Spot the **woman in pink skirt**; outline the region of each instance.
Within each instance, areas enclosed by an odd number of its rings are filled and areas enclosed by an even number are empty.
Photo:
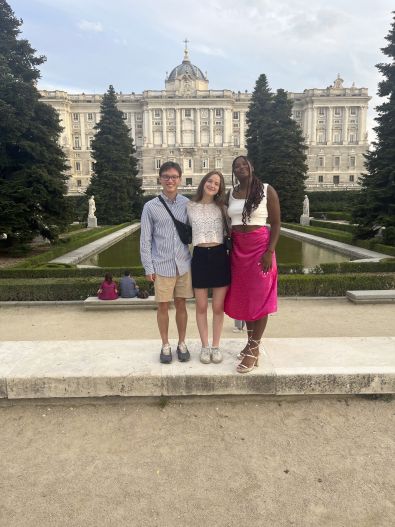
[[[248,342],[238,356],[241,361],[237,367],[238,373],[246,373],[252,371],[254,366],[258,366],[259,347],[269,314],[277,311],[277,269],[275,249],[280,233],[280,207],[277,193],[270,185],[261,183],[255,175],[250,161],[244,156],[239,156],[232,163],[232,183],[234,175],[239,183],[229,192],[228,213],[231,220],[233,247],[231,253],[231,284],[225,299],[224,310],[227,315],[234,319],[247,321]],[[270,229],[265,225],[270,222]]]

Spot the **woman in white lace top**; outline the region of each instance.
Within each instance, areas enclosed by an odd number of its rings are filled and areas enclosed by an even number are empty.
[[[228,253],[224,245],[224,239],[226,210],[224,205],[225,191],[225,185],[223,175],[217,171],[211,171],[200,182],[195,198],[187,204],[188,219],[192,227],[192,235],[194,248],[191,267],[192,273],[192,284],[194,289],[196,302],[196,319],[202,345],[200,359],[202,363],[218,363],[222,361],[222,355],[219,345],[224,316],[224,300],[230,281],[230,262]],[[209,346],[207,313],[208,305],[208,288],[212,289],[213,330],[212,347]]]

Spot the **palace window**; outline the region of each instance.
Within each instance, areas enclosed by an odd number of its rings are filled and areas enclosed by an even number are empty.
[[[188,186],[192,186],[192,178],[186,178],[186,185]]]
[[[207,159],[203,159],[202,162],[202,168],[204,169],[208,169],[209,167],[209,160]]]
[[[350,182],[354,182],[354,175],[350,175],[349,178],[349,180]]]
[[[188,168],[190,168],[191,170],[192,166],[192,159],[188,159]]]
[[[301,117],[301,111],[297,110],[296,112],[295,110],[295,116],[297,119]]]
[[[336,156],[334,158],[334,166],[335,168],[339,168],[340,164],[340,157]]]
[[[156,159],[155,161],[155,165],[156,169],[160,169],[161,165],[161,161],[160,159]]]
[[[340,180],[340,176],[338,175],[334,175],[333,178],[333,184],[337,185],[338,183],[339,185]]]
[[[162,122],[160,121],[154,121],[154,126],[161,126],[162,124]]]
[[[357,115],[357,108],[355,107],[351,107],[350,110],[350,115]]]
[[[88,121],[93,121],[93,113],[88,113],[87,116]]]
[[[80,149],[80,138],[77,136],[75,136],[74,139],[74,148],[76,149]]]
[[[239,120],[239,112],[233,112],[233,120]]]
[[[323,183],[323,175],[319,175],[318,177],[318,181],[319,183]]]
[[[333,142],[336,143],[340,143],[340,133],[335,133],[334,135],[334,139]]]
[[[318,133],[317,140],[317,142],[322,144],[323,143],[325,142],[324,135],[323,133]]]
[[[185,109],[184,112],[184,116],[187,117],[191,117],[191,109]]]
[[[76,170],[77,172],[81,171],[81,164],[78,160],[75,164]]]
[[[349,137],[349,142],[351,143],[355,143],[356,141],[356,135],[353,133],[351,133]]]
[[[92,144],[93,138],[94,137],[90,136],[88,138],[88,148],[91,149],[92,149]]]
[[[156,118],[160,118],[161,116],[161,111],[159,110],[154,110],[154,117]]]
[[[324,107],[320,107],[319,110],[319,114],[320,116],[324,116],[325,114],[325,109]]]
[[[353,156],[351,156],[350,159],[350,166],[351,168],[355,168],[356,164],[356,158]]]
[[[324,157],[319,157],[318,160],[318,166],[320,167],[324,167]]]
[[[339,116],[341,115],[341,108],[337,107],[335,107],[334,111],[334,115]]]
[[[125,121],[127,118],[127,113],[123,112],[122,113],[122,117]]]
[[[217,117],[221,117],[222,115],[222,110],[220,109],[215,109],[215,116]]]
[[[79,114],[77,113],[73,113],[73,121],[79,121]]]
[[[142,115],[141,113],[137,113],[136,116],[136,120],[141,121],[142,119]]]
[[[235,136],[234,139],[234,146],[235,146],[239,147],[240,145],[240,140],[239,136]]]
[[[81,179],[77,179],[77,187],[81,187],[82,186],[82,182]]]
[[[215,121],[215,125],[222,126],[222,121]]]
[[[222,159],[220,158],[216,158],[215,161],[215,168],[217,169],[221,169],[222,167]]]

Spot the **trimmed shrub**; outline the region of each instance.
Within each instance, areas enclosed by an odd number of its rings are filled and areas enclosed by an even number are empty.
[[[325,212],[314,212],[314,217],[322,219],[331,220],[340,220],[351,221],[352,217],[351,213],[344,211],[329,211]]]
[[[278,285],[278,289],[279,295],[286,296],[345,296],[347,290],[378,290],[393,289],[395,286],[395,273],[383,274],[360,274],[326,275],[295,275],[279,276]]]
[[[292,296],[344,296],[347,290],[390,289],[395,288],[395,273],[381,274],[372,274],[361,273],[357,274],[307,275],[279,275],[279,295]],[[60,278],[20,279],[10,280],[0,279],[0,301],[52,301],[83,300],[89,296],[95,296],[103,278],[84,278],[64,279]],[[136,281],[140,288],[145,289],[153,295],[153,284],[142,277],[137,277]],[[119,282],[116,276],[115,281]]]
[[[310,209],[312,212],[319,211],[350,211],[360,191],[318,191],[316,192],[307,192],[310,204]]]
[[[310,223],[311,226],[316,227],[328,228],[332,230],[338,230],[347,232],[352,233],[354,233],[355,229],[354,225],[348,224],[329,222],[322,221],[316,220],[311,220]]]
[[[120,277],[124,275],[124,271],[126,270],[130,271],[132,276],[144,276],[145,273],[143,268],[139,266],[126,268],[127,267],[97,268],[99,267],[87,268],[78,268],[74,267],[70,268],[65,268],[58,266],[60,267],[52,267],[34,268],[22,269],[10,268],[0,269],[0,279],[8,279],[12,278],[16,279],[45,278],[67,278],[104,277],[105,272],[110,272],[115,277]]]
[[[391,260],[387,258],[387,261],[373,262],[345,262],[323,263],[309,270],[309,274],[334,274],[357,273],[380,273],[395,272],[395,259]]]

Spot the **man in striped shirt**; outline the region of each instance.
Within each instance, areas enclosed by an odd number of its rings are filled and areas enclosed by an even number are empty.
[[[173,298],[176,310],[176,321],[179,339],[177,349],[178,360],[184,362],[190,360],[190,355],[185,343],[187,321],[186,298],[193,297],[190,266],[191,258],[189,247],[181,241],[172,218],[157,196],[145,204],[142,214],[141,221],[140,254],[147,280],[154,282],[155,290],[155,297],[158,304],[157,318],[158,326],[162,342],[160,357],[161,363],[170,363],[172,359],[171,348],[168,339],[169,317],[169,303]],[[160,167],[159,176],[163,189],[161,196],[164,200],[175,218],[187,224],[187,207],[188,199],[177,192],[181,181],[182,172],[180,166],[173,162],[166,162]]]

